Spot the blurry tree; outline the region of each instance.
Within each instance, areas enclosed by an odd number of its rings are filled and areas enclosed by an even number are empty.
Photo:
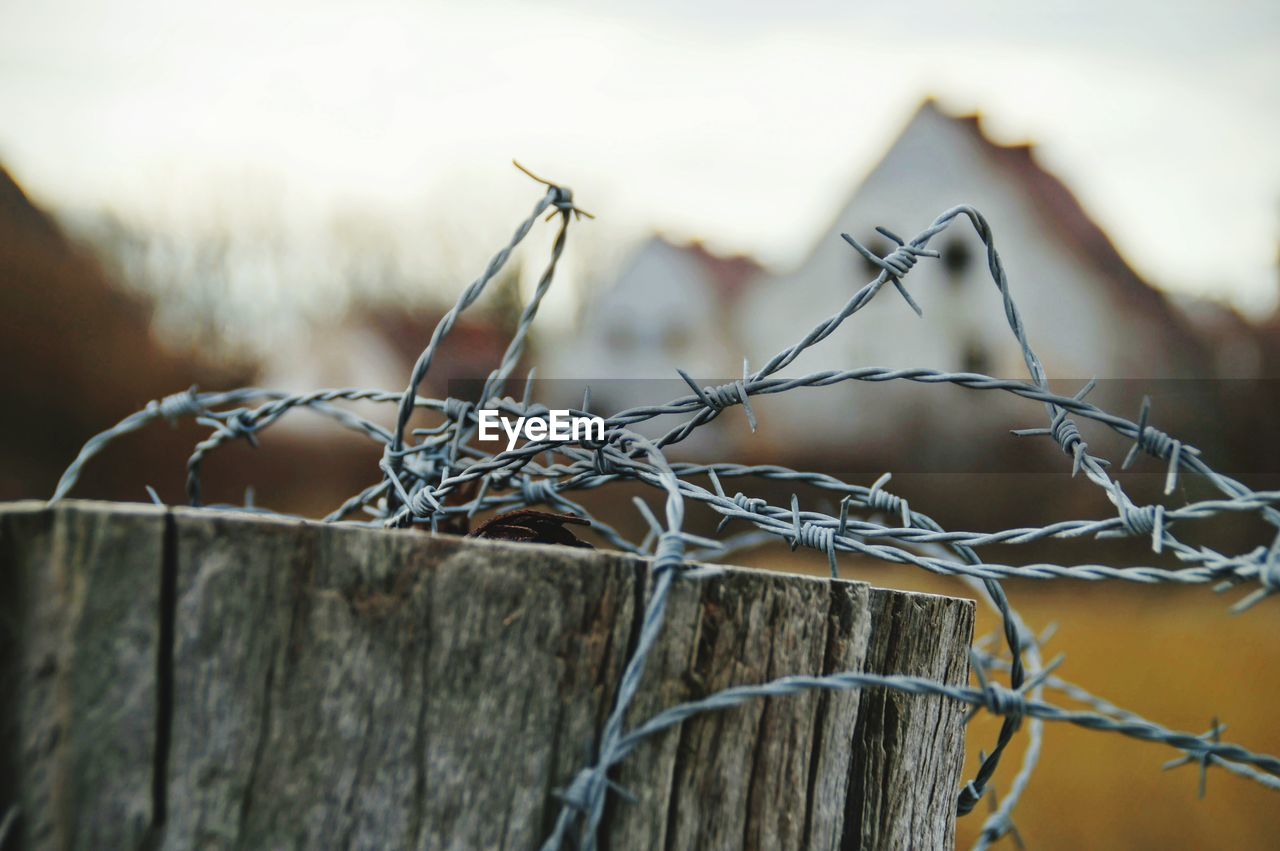
[[[50,216],[36,207],[9,173],[0,167],[0,363],[0,393],[7,415],[0,419],[0,499],[48,496],[59,474],[86,438],[154,399],[195,384],[218,385],[249,378],[246,370],[215,366],[191,354],[176,353],[160,345],[151,334],[152,307],[138,295],[114,286],[95,256],[72,242]],[[140,442],[129,442],[120,454],[90,470],[100,495],[121,496],[123,485],[112,484],[111,475],[135,468],[141,456],[160,452],[175,440],[163,429]],[[127,491],[130,498],[144,496],[136,479]]]

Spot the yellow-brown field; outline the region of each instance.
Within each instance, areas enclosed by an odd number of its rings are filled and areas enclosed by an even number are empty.
[[[1104,584],[1006,582],[1010,600],[1034,629],[1056,621],[1060,628],[1045,649],[1046,658],[1065,651],[1067,658],[1058,675],[1168,728],[1202,733],[1216,716],[1230,727],[1222,738],[1260,752],[1280,754],[1280,637],[1280,598],[1270,599],[1239,617],[1227,612],[1231,601],[1205,588],[1140,587]],[[1014,818],[1030,849],[1280,849],[1280,794],[1211,768],[1206,799],[1198,800],[1198,766],[1163,773],[1161,765],[1180,754],[1167,747],[1053,723],[1047,726],[1042,762]],[[858,566],[848,560],[841,575],[877,585],[971,597],[963,584],[906,567]],[[727,560],[758,567],[821,574],[828,570],[823,556],[770,548]],[[980,716],[969,729],[968,777],[976,767],[977,750],[994,742],[997,721]],[[958,847],[968,847],[979,832],[986,804],[959,823]],[[1006,788],[1022,755],[1024,732],[997,774],[997,789]],[[998,619],[980,606],[977,634],[992,632]],[[1061,694],[1046,694],[1053,703],[1068,705]]]

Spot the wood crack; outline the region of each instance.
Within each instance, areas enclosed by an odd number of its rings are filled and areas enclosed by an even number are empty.
[[[237,848],[243,849],[250,840],[248,828],[250,815],[253,805],[254,788],[269,740],[274,680],[276,661],[274,656],[268,667],[264,684],[263,708],[259,720],[258,730],[248,776],[241,796],[239,815],[239,827],[237,833]]]
[[[168,812],[168,774],[172,735],[174,688],[174,651],[176,622],[178,559],[178,537],[175,518],[171,510],[164,513],[160,564],[159,568],[158,625],[155,670],[155,701],[154,742],[151,795],[152,801],[152,819],[142,843],[144,849],[154,849],[160,845]]]

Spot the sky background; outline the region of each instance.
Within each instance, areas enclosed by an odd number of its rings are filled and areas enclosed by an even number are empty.
[[[984,112],[987,131],[1003,142],[1034,140],[1043,163],[1064,178],[1142,274],[1167,288],[1228,298],[1256,312],[1274,304],[1280,208],[1280,2],[1096,2],[873,4],[842,2],[407,2],[372,0],[358,4],[284,0],[192,4],[170,0],[6,0],[0,14],[0,159],[41,203],[64,211],[109,211],[138,228],[192,238],[221,229],[246,239],[272,234],[272,282],[281,294],[323,278],[336,233],[364,254],[385,252],[402,265],[478,265],[539,192],[509,165],[511,157],[574,188],[581,205],[600,216],[582,249],[598,258],[649,228],[704,238],[721,250],[750,252],[778,266],[797,260],[926,95],[938,95],[947,109]],[[249,270],[243,292],[265,291]],[[927,222],[892,222],[894,229],[914,231]]]

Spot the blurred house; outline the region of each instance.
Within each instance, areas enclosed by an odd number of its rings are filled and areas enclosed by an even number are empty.
[[[1208,367],[1213,377],[1224,379],[1257,379],[1262,377],[1266,366],[1267,324],[1254,324],[1230,304],[1199,297],[1175,296],[1172,300],[1180,312],[1188,321],[1201,341],[1209,360]]]
[[[656,234],[641,245],[631,256],[615,279],[586,306],[577,334],[548,352],[555,377],[669,379],[678,367],[697,377],[714,378],[741,374],[741,362],[733,363],[738,349],[732,317],[751,279],[760,272],[760,265],[745,256],[721,257],[698,242],[678,244]]]
[[[1059,391],[1074,392],[1086,379],[1159,379],[1213,376],[1214,359],[1182,315],[1132,268],[1064,184],[1039,164],[1030,145],[1001,145],[986,135],[977,116],[952,116],[928,99],[818,237],[802,262],[790,271],[766,276],[749,257],[718,258],[699,245],[679,246],[656,236],[640,248],[611,284],[586,307],[578,333],[551,345],[547,375],[591,378],[594,399],[607,389],[609,408],[655,402],[687,391],[669,381],[658,394],[650,383],[611,379],[671,378],[678,366],[700,379],[727,381],[740,377],[744,354],[757,367],[842,308],[852,295],[880,272],[840,238],[846,231],[882,257],[896,246],[874,230],[880,224],[908,239],[954,205],[971,204],[989,220],[1030,340]],[[939,260],[922,259],[905,281],[926,315],[917,317],[891,287],[782,374],[871,366],[922,367],[1025,379],[1028,372],[987,269],[985,246],[963,218],[929,244],[943,253]],[[871,386],[860,381],[759,399],[761,430],[750,438],[732,416],[725,436],[744,439],[739,451],[761,454],[875,455],[889,458],[907,446],[929,446],[940,433],[946,436],[945,457],[957,458],[981,449],[976,434],[1007,443],[1007,427],[1043,424],[1040,406],[989,392],[912,385],[900,381]],[[1158,421],[1169,426],[1176,412],[1158,408]]]
[[[426,346],[444,312],[426,307],[407,308],[398,304],[363,304],[325,325],[308,329],[301,337],[280,342],[264,366],[263,386],[295,392],[307,392],[322,388],[372,388],[399,393],[405,389],[416,360]],[[500,362],[510,337],[494,318],[484,313],[468,313],[457,321],[433,361],[429,373],[418,391],[421,396],[442,399],[450,395],[466,396],[473,384],[477,386]],[[335,435],[335,426],[327,418],[302,413],[280,420],[280,431],[301,438],[329,439]],[[394,422],[394,405],[357,402],[352,408],[382,424]]]
[[[538,377],[556,379],[545,386],[552,402],[577,405],[584,385],[590,384],[593,411],[610,413],[627,407],[656,403],[689,392],[675,371],[680,368],[702,382],[721,382],[742,376],[742,345],[737,336],[739,306],[753,279],[761,273],[761,266],[747,256],[720,256],[699,242],[679,244],[657,234],[636,248],[615,278],[585,306],[575,332],[545,343]]]
[[[1212,374],[1212,366],[1195,334],[1164,296],[1136,274],[1064,184],[1039,164],[1030,145],[1000,145],[985,135],[978,116],[950,116],[929,99],[918,110],[795,269],[759,282],[743,305],[737,322],[754,363],[801,339],[823,317],[831,315],[880,271],[840,238],[848,232],[880,257],[897,247],[874,229],[883,225],[908,240],[948,208],[970,204],[988,219],[1029,339],[1051,378],[1066,380],[1057,389],[1072,392],[1086,379],[1192,378]],[[1009,328],[998,289],[990,279],[985,246],[963,216],[928,245],[941,252],[941,259],[922,258],[904,283],[925,311],[920,319],[889,285],[816,350],[799,359],[785,374],[868,366],[921,367],[1023,379],[1028,376],[1022,353]],[[764,423],[771,408],[785,421],[803,422],[807,448],[884,453],[907,441],[917,448],[944,434],[952,457],[981,434],[1008,444],[1002,427],[1042,424],[1043,412],[1035,404],[1006,398],[1007,394],[908,385],[851,383],[764,402]],[[763,440],[791,441],[786,431],[761,430]]]
[[[1215,459],[1217,469],[1243,478],[1257,489],[1269,489],[1275,486],[1280,469],[1280,445],[1259,438],[1266,426],[1280,415],[1280,343],[1280,311],[1254,323],[1230,305],[1201,298],[1178,298],[1177,303],[1202,339],[1211,359],[1214,380],[1188,383],[1196,390],[1194,395],[1203,401],[1202,416],[1213,439],[1211,458]]]
[[[794,269],[770,275],[748,256],[719,256],[699,242],[680,244],[657,234],[634,249],[618,273],[585,304],[573,333],[539,338],[538,367],[541,402],[576,406],[589,383],[595,412],[606,413],[686,395],[677,367],[706,383],[738,379],[745,354],[755,368],[836,312],[879,271],[839,238],[849,232],[882,257],[895,247],[873,228],[884,224],[908,239],[949,207],[967,202],[981,211],[991,224],[1026,329],[1057,390],[1070,394],[1090,378],[1104,379],[1093,399],[1113,410],[1135,414],[1143,392],[1155,396],[1155,423],[1171,431],[1186,423],[1192,395],[1167,380],[1256,375],[1269,360],[1259,329],[1231,310],[1199,302],[1176,306],[1132,269],[1063,183],[1040,165],[1030,145],[1002,145],[987,137],[977,116],[953,116],[926,100]],[[701,449],[708,438],[721,455],[864,458],[897,470],[940,471],[936,463],[969,465],[1010,448],[1009,427],[1043,425],[1043,407],[1005,394],[898,382],[871,384],[856,382],[753,400],[762,428],[751,436],[740,414],[723,417],[687,448]],[[987,269],[985,247],[963,217],[931,243],[943,257],[921,260],[905,282],[926,313],[919,319],[890,287],[783,374],[877,366],[974,372],[1025,380],[1026,367]],[[372,304],[292,342],[282,341],[265,369],[263,384],[289,389],[354,386],[400,390],[441,313]],[[421,390],[428,396],[460,395],[451,379],[481,380],[499,361],[509,336],[496,314],[469,313],[459,321]],[[299,415],[284,422],[285,433],[322,436],[333,430],[322,418]],[[388,406],[366,407],[385,422]],[[1057,448],[1042,440],[1045,457]]]

